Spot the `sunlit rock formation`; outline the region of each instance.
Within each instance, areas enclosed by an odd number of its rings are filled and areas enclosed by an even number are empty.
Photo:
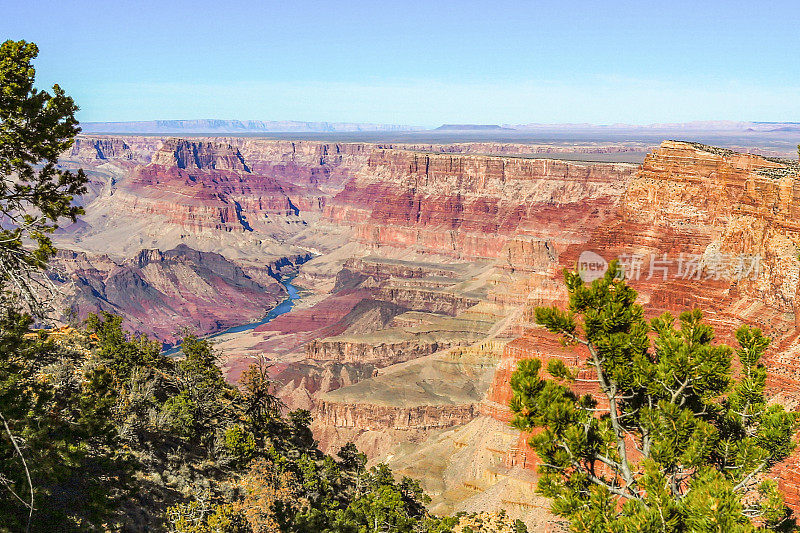
[[[90,192],[83,200],[88,215],[55,236],[58,246],[69,251],[58,257],[65,280],[75,280],[75,301],[85,309],[120,312],[139,330],[170,340],[179,324],[207,333],[254,319],[284,295],[272,276],[293,275],[304,294],[293,311],[253,330],[219,337],[227,377],[233,382],[256,357],[268,359],[278,394],[290,408],[312,409],[317,437],[329,451],[352,439],[375,460],[388,460],[395,470],[422,478],[440,511],[508,509],[538,528],[553,520],[546,503],[531,496],[537,461],[524,436],[508,427],[509,378],[519,358],[560,358],[572,367],[580,365],[583,357],[534,326],[534,307],[566,303],[560,269],[573,267],[583,251],[593,251],[606,260],[627,258],[632,283],[650,314],[702,307],[724,343],[741,322],[759,326],[773,338],[769,359],[771,394],[789,406],[800,405],[800,350],[797,289],[800,278],[800,193],[797,163],[684,142],[664,141],[641,164],[570,162],[535,158],[535,153],[560,152],[565,147],[487,143],[397,145],[228,138],[191,139],[82,136],[65,157],[65,165],[84,165],[91,178]],[[792,505],[800,501],[800,463],[795,456],[773,472]],[[608,145],[575,149],[596,152],[644,148]]]

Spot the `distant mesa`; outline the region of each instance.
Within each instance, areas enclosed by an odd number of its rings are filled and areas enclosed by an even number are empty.
[[[776,127],[773,129],[767,131],[780,132],[800,132],[800,125],[786,125],[784,126]]]
[[[592,124],[588,123],[574,124],[555,124],[539,123],[504,125],[504,127],[523,132],[552,133],[558,132],[565,133],[642,133],[658,135],[671,132],[680,132],[684,134],[709,133],[718,135],[746,133],[760,134],[769,133],[782,133],[800,131],[800,125],[795,122],[759,122],[727,121],[692,121],[694,122],[676,123],[633,124],[618,123],[610,124]]]
[[[341,133],[364,132],[395,132],[418,131],[424,128],[414,126],[404,125],[368,123],[281,121],[199,119],[197,120],[164,120],[121,122],[85,122],[81,124],[83,133],[96,134],[234,134],[281,133]]]
[[[508,128],[497,125],[467,124],[444,124],[433,131],[502,131],[507,130],[511,132],[512,128]]]

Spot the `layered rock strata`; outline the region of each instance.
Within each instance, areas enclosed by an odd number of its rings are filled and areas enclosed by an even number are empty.
[[[432,430],[466,423],[478,416],[479,403],[488,386],[502,344],[485,343],[467,348],[456,348],[379,370],[376,376],[353,385],[321,395],[315,404],[314,416],[316,433],[325,449],[335,449],[350,440],[371,445],[365,450],[372,458],[396,442],[421,439]],[[375,439],[388,432],[388,437],[378,444]]]
[[[550,230],[555,242],[569,243],[583,240],[580,225],[593,227],[599,223],[621,194],[634,171],[633,165],[589,164],[568,163],[563,161],[474,156],[426,154],[394,150],[376,150],[370,156],[366,167],[325,206],[325,216],[332,221],[353,226],[358,240],[367,244],[444,254],[462,258],[498,258],[509,240],[520,233],[543,236]]]
[[[94,256],[82,252],[60,251],[52,263],[54,279],[69,291],[65,304],[71,307],[76,318],[83,319],[88,313],[110,312],[124,317],[124,327],[135,333],[146,333],[165,343],[172,343],[186,330],[202,335],[258,319],[285,297],[284,289],[273,279],[265,275],[257,281],[249,276],[237,265],[217,254],[192,250],[184,245],[171,250],[143,250],[132,259],[118,263],[104,255]]]
[[[581,251],[591,249],[609,260],[620,256],[627,267],[631,284],[640,291],[640,299],[651,316],[667,310],[675,313],[698,306],[716,328],[719,341],[733,343],[732,333],[742,322],[760,327],[773,339],[768,358],[770,394],[790,407],[800,404],[800,360],[790,354],[797,353],[796,319],[799,264],[797,250],[800,239],[796,216],[800,205],[800,166],[795,162],[737,153],[694,143],[666,141],[648,156],[634,179],[629,182],[615,217],[593,231],[584,245],[564,247],[558,259],[564,267],[573,268]],[[546,359],[558,355],[564,350],[553,345],[553,340],[531,331],[509,344],[500,363],[487,401],[482,405],[485,413],[503,422],[509,420],[510,375],[520,358],[535,357]],[[795,506],[800,490],[796,454],[773,472],[790,504]],[[523,441],[516,446],[511,462],[536,466]],[[565,304],[556,297],[544,304]]]

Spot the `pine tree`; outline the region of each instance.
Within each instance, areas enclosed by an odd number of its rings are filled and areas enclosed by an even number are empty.
[[[83,209],[73,204],[73,198],[85,192],[86,177],[81,170],[74,173],[57,168],[58,157],[72,145],[74,138],[80,130],[74,115],[78,108],[57,84],[52,87],[53,94],[34,88],[35,70],[31,64],[39,52],[34,43],[7,40],[0,47],[0,289],[12,292],[26,301],[33,312],[43,311],[42,300],[36,297],[45,284],[39,274],[55,251],[48,236],[62,217],[74,221]]]
[[[589,352],[588,366],[595,374],[596,394],[578,395],[569,387],[578,380],[577,372],[558,360],[550,360],[547,370],[553,379],[543,379],[539,359],[522,360],[512,378],[514,426],[523,430],[541,429],[529,440],[542,462],[537,491],[553,499],[553,512],[570,520],[574,531],[754,531],[758,525],[772,531],[792,527],[776,483],[763,475],[791,452],[798,416],[764,400],[766,371],[761,359],[770,341],[756,328],[742,326],[736,333],[738,349],[714,343],[714,330],[703,322],[700,310],[683,312],[677,320],[667,313],[647,323],[642,306],[635,303],[638,294],[626,284],[615,261],[603,278],[586,285],[576,272],[564,272],[570,296],[568,310],[536,308],[536,321],[571,345],[583,344]],[[735,373],[732,364],[734,351],[741,367]]]

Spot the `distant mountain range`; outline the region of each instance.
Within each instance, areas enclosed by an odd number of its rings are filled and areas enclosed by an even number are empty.
[[[286,121],[250,121],[207,119],[197,120],[167,120],[120,122],[85,122],[80,124],[84,133],[168,134],[203,134],[279,133],[286,132],[311,133],[387,132],[418,131],[425,128],[415,126],[383,124]]]
[[[169,120],[118,122],[85,122],[81,124],[84,134],[227,134],[290,133],[324,133],[437,132],[558,133],[677,133],[681,132],[692,133],[800,133],[800,122],[761,122],[703,121],[641,125],[620,123],[604,125],[584,123],[547,124],[541,123],[519,124],[446,124],[434,129],[427,129],[420,126],[368,123],[284,121],[250,121],[207,119],[192,120]]]
[[[434,131],[502,131],[506,130],[515,131],[515,127],[504,127],[497,125],[466,124],[445,124],[435,129]]]

